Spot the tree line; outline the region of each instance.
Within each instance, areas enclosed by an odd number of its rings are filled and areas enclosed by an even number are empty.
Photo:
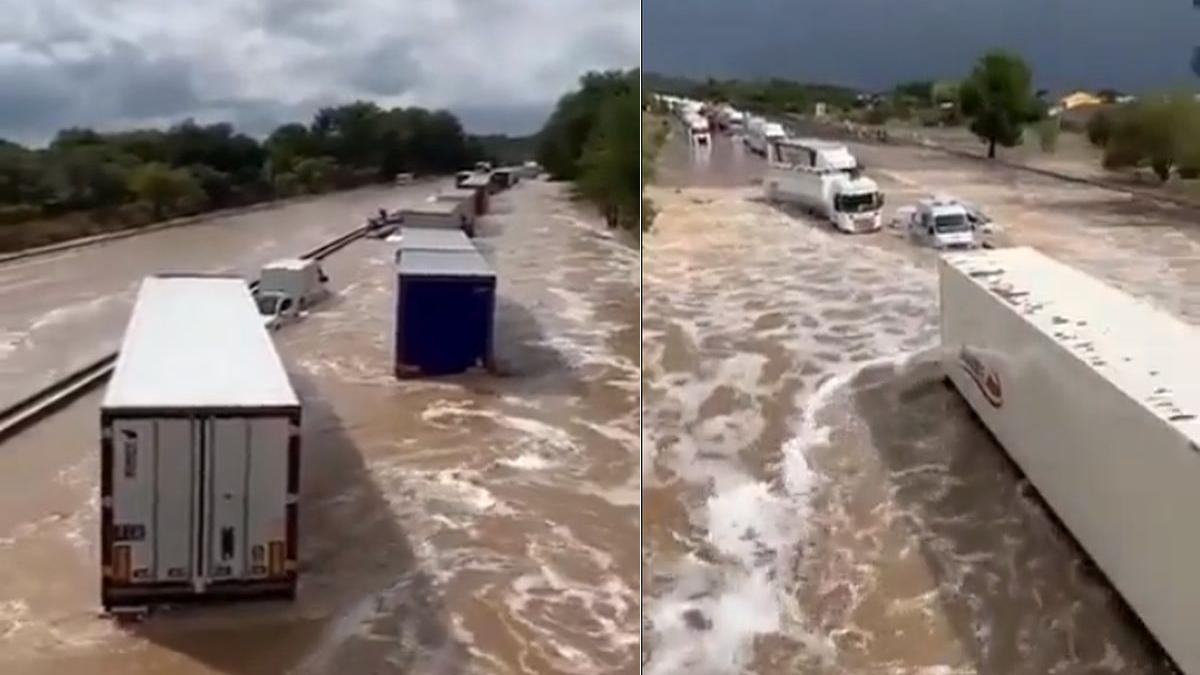
[[[639,227],[641,154],[640,149],[640,90],[638,70],[588,73],[581,78],[577,89],[562,96],[539,135],[536,158],[553,179],[574,181],[578,195],[595,205],[604,215],[609,226],[635,230]]]
[[[166,129],[139,129],[107,133],[85,128],[62,129],[45,148],[33,149],[0,139],[0,225],[47,219],[82,210],[98,223],[122,226],[139,225],[169,217],[249,204],[270,199],[351,187],[388,179],[400,172],[449,173],[491,156],[488,147],[507,140],[502,137],[477,138],[466,134],[454,114],[415,107],[386,109],[368,101],[320,109],[308,124],[292,123],[280,126],[261,142],[226,123],[200,124],[188,119]]]

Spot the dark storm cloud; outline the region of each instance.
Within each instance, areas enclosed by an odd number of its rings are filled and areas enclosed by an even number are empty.
[[[638,63],[638,0],[293,0],[203,0],[0,0],[0,136],[31,143],[45,142],[60,126],[77,125],[108,129],[162,123],[189,117],[204,120],[227,119],[260,134],[282,122],[308,120],[317,107],[366,97],[383,105],[419,105],[469,111],[467,127],[476,132],[537,128],[550,105],[588,69],[629,68]]]
[[[973,59],[990,47],[1017,49],[1031,62],[1040,85],[1051,89],[1110,86],[1130,90],[1200,84],[1188,67],[1193,48],[1200,43],[1200,11],[1184,0],[1147,2],[1120,0],[911,0],[841,0],[834,2],[782,0],[646,0],[644,7],[644,62],[646,69],[698,76],[782,76],[813,81],[828,81],[882,89],[906,79],[963,76]]]

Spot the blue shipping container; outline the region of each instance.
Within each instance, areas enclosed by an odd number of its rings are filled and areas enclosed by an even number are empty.
[[[410,250],[403,252],[398,267],[395,355],[395,372],[398,377],[417,375],[442,375],[462,372],[476,365],[488,365],[491,359],[496,290],[496,274],[477,251],[446,251]]]

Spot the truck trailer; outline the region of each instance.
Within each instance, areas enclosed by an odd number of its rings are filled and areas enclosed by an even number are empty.
[[[744,142],[751,151],[767,157],[769,146],[773,143],[784,140],[787,136],[785,129],[780,124],[761,119],[759,119],[749,125],[744,138]]]
[[[496,274],[476,250],[405,250],[403,241],[398,268],[394,371],[399,378],[421,375],[445,375],[463,372],[476,365],[490,367],[492,354],[493,324],[496,300]]]
[[[847,153],[845,157],[829,149],[815,153],[809,145],[787,139],[769,144],[767,172],[763,180],[767,199],[797,204],[806,210],[827,220],[842,232],[853,233],[871,232],[881,229],[883,195],[874,181],[862,175],[857,169],[841,170],[813,166],[856,166],[854,158]]]
[[[463,204],[459,201],[444,201],[434,200],[401,209],[399,217],[401,226],[406,227],[456,229],[473,235],[473,229],[468,221]]]
[[[477,214],[476,209],[478,205],[477,200],[477,191],[470,189],[457,188],[445,190],[433,196],[434,201],[454,203],[460,204],[466,224],[464,231],[470,236],[474,236]]]
[[[100,484],[101,602],[108,612],[168,603],[239,598],[293,598],[296,590],[301,406],[244,280],[236,276],[162,275],[143,280],[100,411]]]
[[[944,254],[939,263],[942,355],[945,374],[1041,496],[1184,673],[1200,674],[1200,643],[1194,636],[1200,621],[1200,538],[1189,526],[1200,505],[1200,379],[1192,371],[1200,332],[1169,314],[1027,247]]]
[[[400,239],[395,256],[395,260],[398,264],[406,251],[426,251],[477,252],[476,248],[463,232],[443,229],[415,228],[402,228],[400,235]]]

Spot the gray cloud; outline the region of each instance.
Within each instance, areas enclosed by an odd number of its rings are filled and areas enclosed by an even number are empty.
[[[1197,81],[1188,64],[1194,46],[1200,44],[1200,11],[1184,0],[1164,2],[1132,2],[1128,0],[846,0],[820,2],[787,0],[741,0],[735,5],[727,0],[646,0],[644,9],[646,69],[693,76],[782,76],[811,81],[829,81],[880,89],[907,79],[963,76],[981,52],[995,46],[1019,51],[1031,62],[1039,85],[1054,89],[1110,86],[1131,91],[1185,85],[1195,88]]]
[[[420,105],[461,111],[468,130],[483,132],[536,130],[554,101],[587,69],[632,68],[639,62],[639,0],[235,0],[0,0],[0,125],[0,136],[31,143],[45,142],[62,125],[81,125],[110,130],[192,117],[204,121],[225,119],[260,135],[282,122],[308,119],[317,107],[364,97],[384,105]]]

